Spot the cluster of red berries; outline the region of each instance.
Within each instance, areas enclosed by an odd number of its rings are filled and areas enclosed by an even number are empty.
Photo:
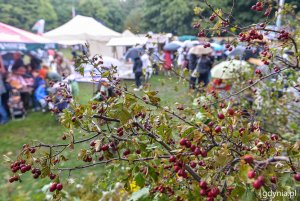
[[[108,144],[103,144],[98,152],[103,151],[103,152],[107,151],[111,148],[114,152],[118,150],[118,148],[115,143],[116,142],[111,142]],[[128,149],[125,149],[127,150],[124,150],[123,155],[123,156],[127,156],[132,152]],[[118,134],[119,136],[123,135],[123,128],[119,127],[121,128],[118,128]],[[96,145],[95,141],[92,141],[91,140],[90,145],[93,149],[95,149],[95,145]],[[88,159],[89,160],[85,162],[91,162],[92,160],[91,156],[87,156]],[[99,155],[99,161],[102,161],[104,158],[102,154],[100,157]],[[139,154],[142,152],[140,150],[136,150],[136,153]]]
[[[242,42],[249,42],[255,40],[263,40],[263,34],[262,34],[255,29],[252,29],[250,30],[246,33],[241,32],[239,35],[239,40]]]
[[[230,44],[226,44],[225,47],[228,51],[232,51],[233,49],[231,45]]]
[[[53,192],[57,190],[57,191],[61,191],[63,189],[63,185],[60,183],[54,183],[56,182],[52,183],[49,189],[50,192]]]
[[[257,2],[256,4],[251,7],[251,10],[258,11],[262,11],[264,6],[265,5],[261,2]]]
[[[151,190],[151,193],[159,192],[163,194],[166,194],[170,196],[174,195],[174,192],[170,187],[162,185],[163,184],[161,184],[157,186]]]
[[[289,37],[289,33],[287,31],[283,30],[281,30],[279,36],[278,35],[278,40],[288,40]]]
[[[123,136],[124,132],[124,131],[123,127],[119,127],[117,130],[117,135],[119,136]]]
[[[182,138],[179,143],[182,147],[183,146],[187,148],[190,148],[192,152],[193,152],[195,156],[201,155],[202,157],[206,157],[207,155],[207,151],[203,148],[195,146],[197,145],[192,145],[191,141],[186,138]]]
[[[39,178],[39,177],[41,174],[41,170],[37,168],[33,168],[31,172],[33,174],[33,178],[35,179]],[[52,178],[51,176],[50,179]]]
[[[19,160],[21,161],[17,161],[12,164],[11,165],[10,167],[12,172],[15,173],[20,170],[21,173],[24,173],[31,170],[31,165],[27,164],[28,165],[24,164],[27,162],[24,160]]]
[[[11,183],[12,183],[19,180],[19,177],[15,175],[15,176],[10,177],[8,181]]]
[[[200,181],[199,183],[200,189],[201,187],[200,194],[202,196],[203,196],[207,197],[206,201],[213,201],[215,197],[216,198],[220,193],[220,191],[218,187],[209,187],[207,183],[204,181]]]

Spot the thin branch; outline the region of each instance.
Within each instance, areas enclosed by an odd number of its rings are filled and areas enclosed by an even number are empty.
[[[161,155],[163,156],[151,157],[141,158],[132,160],[126,159],[128,158],[114,158],[104,161],[97,162],[90,164],[82,166],[78,166],[70,168],[57,168],[53,170],[68,171],[72,171],[87,168],[103,164],[107,164],[115,161],[119,161],[136,162],[140,162],[152,160],[157,159],[166,159],[170,157],[169,155]]]

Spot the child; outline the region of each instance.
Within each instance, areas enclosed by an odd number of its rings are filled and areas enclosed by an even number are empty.
[[[46,84],[44,80],[40,80],[39,84],[38,82],[38,87],[36,89],[34,93],[35,98],[40,105],[42,109],[42,112],[46,112],[46,109],[47,103],[45,99],[46,95],[47,97]]]

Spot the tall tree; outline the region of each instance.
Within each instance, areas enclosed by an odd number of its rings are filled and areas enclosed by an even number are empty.
[[[25,29],[30,30],[36,21],[41,18],[45,19],[46,23],[48,23],[50,27],[55,25],[55,23],[57,20],[57,16],[55,11],[50,1],[51,0],[16,0],[12,1],[6,0],[0,0],[0,18],[2,22],[21,28]]]

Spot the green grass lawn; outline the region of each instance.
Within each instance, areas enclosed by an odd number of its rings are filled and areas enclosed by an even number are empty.
[[[6,155],[13,158],[18,154],[23,144],[37,140],[49,144],[59,142],[62,135],[65,130],[55,119],[50,113],[30,112],[27,117],[23,120],[12,121],[5,125],[0,127],[0,155]],[[11,173],[8,168],[8,164],[2,162],[0,166],[0,201],[17,200],[42,200],[43,194],[39,191],[44,185],[50,182],[47,179],[35,181],[32,179],[30,174],[27,174],[21,178],[25,181],[21,183],[8,184],[7,180]],[[186,103],[191,102],[192,98],[188,93],[188,87],[187,83],[179,82],[178,78],[172,77],[154,76],[149,83],[151,90],[159,90],[159,97],[163,100],[160,102],[164,105],[172,105],[176,102]],[[95,86],[85,83],[80,83],[80,93],[78,98],[81,103],[87,103],[92,96]],[[74,160],[65,162],[64,166],[72,166],[83,163],[76,161],[76,151],[80,149],[79,145],[70,155],[66,156]],[[127,86],[129,91],[132,91],[135,86],[133,81],[125,80],[122,84]],[[77,171],[75,177],[80,177],[85,175],[89,172],[96,170],[94,169],[89,169],[87,170]],[[137,95],[142,95],[143,92],[138,92]]]

